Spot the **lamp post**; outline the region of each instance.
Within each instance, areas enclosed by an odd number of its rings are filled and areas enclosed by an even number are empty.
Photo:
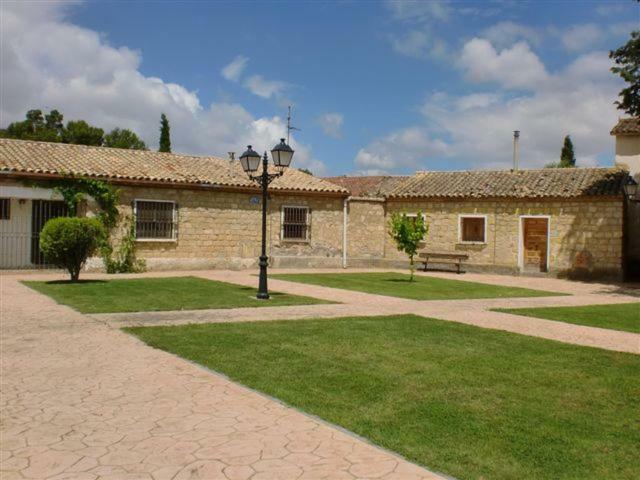
[[[252,149],[251,145],[248,146],[246,151],[240,156],[240,162],[243,169],[248,175],[250,179],[258,184],[262,190],[262,237],[261,254],[259,258],[259,265],[260,269],[259,280],[259,284],[257,296],[258,299],[269,299],[269,295],[267,285],[267,274],[268,258],[266,254],[267,212],[267,194],[268,186],[274,179],[283,175],[285,170],[289,167],[294,153],[290,146],[286,144],[283,137],[280,142],[271,151],[272,159],[277,172],[270,174],[268,171],[268,158],[266,150],[262,157]],[[262,160],[262,173],[255,174],[259,167]]]
[[[630,177],[628,181],[624,186],[624,191],[629,201],[633,201],[638,202],[640,201],[640,197],[638,195],[639,190],[639,185]]]

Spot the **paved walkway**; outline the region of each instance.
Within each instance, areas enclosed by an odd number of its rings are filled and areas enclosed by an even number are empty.
[[[19,276],[7,275],[0,278],[1,322],[1,394],[0,479],[173,479],[331,479],[374,478],[412,480],[440,477],[337,429],[170,354],[150,348],[115,328],[127,324],[170,324],[192,322],[263,320],[328,316],[410,313],[603,348],[640,353],[640,335],[489,312],[488,308],[506,306],[581,305],[640,301],[639,297],[613,286],[575,283],[556,280],[466,274],[456,279],[543,289],[573,294],[573,296],[498,300],[414,301],[273,280],[271,289],[333,300],[343,304],[271,308],[83,316],[18,283]],[[257,279],[248,272],[209,271],[184,273],[253,286]],[[147,273],[145,276],[177,275],[173,273]]]
[[[565,296],[464,300],[418,301],[317,286],[274,279],[270,281],[270,288],[275,291],[315,297],[342,303],[330,305],[312,305],[288,307],[243,308],[230,310],[205,310],[170,312],[151,312],[91,315],[96,319],[118,328],[126,326],[170,325],[192,323],[211,323],[241,321],[264,321],[285,319],[330,318],[353,316],[412,314],[544,338],[569,343],[624,352],[640,354],[640,335],[632,333],[513,315],[490,311],[495,308],[516,308],[562,306],[575,306],[640,302],[640,290],[626,289],[613,285],[584,283],[536,277],[512,277],[496,275],[468,274],[461,276],[444,273],[428,273],[428,275],[465,281],[479,281],[490,284],[547,290],[570,295]],[[257,278],[251,271],[202,271],[190,273],[202,277],[245,285],[256,286]]]
[[[22,479],[91,480],[152,480],[329,479],[380,478],[388,480],[436,479],[440,477],[324,423],[172,355],[148,347],[132,337],[64,307],[18,283],[15,277],[0,277],[1,323],[0,476],[2,480]]]

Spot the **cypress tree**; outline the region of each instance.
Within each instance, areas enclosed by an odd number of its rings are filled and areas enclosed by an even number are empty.
[[[169,123],[166,116],[163,112],[161,115],[160,139],[159,144],[159,152],[166,152],[171,153],[170,128]]]
[[[564,144],[561,151],[560,162],[560,167],[564,168],[575,167],[576,161],[572,142],[569,135],[567,135],[564,140]]]

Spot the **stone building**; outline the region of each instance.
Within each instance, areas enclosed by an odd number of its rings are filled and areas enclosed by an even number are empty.
[[[556,276],[591,278],[600,277],[622,279],[625,253],[624,238],[624,199],[622,186],[629,179],[626,171],[615,168],[575,168],[509,171],[420,172],[410,177],[376,177],[341,177],[329,179],[353,192],[358,192],[358,196],[349,198],[348,239],[348,266],[394,266],[406,263],[406,259],[396,248],[387,231],[390,215],[394,212],[425,216],[429,227],[424,248],[437,253],[466,253],[469,257],[466,268],[473,270],[513,273],[550,274]]]
[[[406,265],[406,258],[398,252],[387,233],[390,214],[398,212],[425,216],[430,227],[424,245],[434,252],[462,252],[470,256],[465,268],[516,274],[525,273],[594,278],[599,277],[621,278],[627,255],[623,187],[630,175],[620,168],[583,168],[510,171],[420,172],[411,176],[337,177],[322,179],[291,168],[271,184],[268,214],[268,254],[274,267],[385,267]],[[16,140],[0,139],[0,198],[2,209],[0,224],[0,268],[27,268],[41,266],[44,262],[38,247],[39,233],[46,219],[67,214],[65,205],[55,191],[41,187],[43,181],[74,175],[105,180],[119,189],[121,222],[112,235],[116,243],[133,225],[138,255],[146,260],[149,269],[220,268],[254,267],[260,248],[261,199],[258,188],[247,177],[237,161],[163,153]],[[83,214],[93,215],[98,209],[90,200],[79,208]]]
[[[60,178],[68,174],[104,180],[119,188],[121,222],[114,235],[116,243],[133,220],[138,256],[145,259],[149,268],[239,268],[254,265],[259,254],[261,237],[261,197],[258,187],[249,180],[238,162],[212,157],[198,157],[155,152],[16,140],[0,139],[0,190],[3,218],[0,222],[0,268],[27,268],[41,266],[45,261],[38,248],[39,233],[46,219],[66,214],[66,206],[52,189],[34,187],[33,182]],[[348,194],[346,189],[291,168],[271,184],[268,208],[268,253],[274,266],[309,266],[338,267],[342,265],[344,212],[344,200]],[[91,216],[98,208],[90,201],[80,209]]]

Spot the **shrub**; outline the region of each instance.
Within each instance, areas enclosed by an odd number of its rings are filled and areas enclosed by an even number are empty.
[[[101,222],[95,218],[58,217],[50,220],[44,225],[40,237],[40,248],[48,262],[69,271],[72,281],[77,281],[81,270],[88,257],[92,255],[103,242],[106,237],[106,232]]]

